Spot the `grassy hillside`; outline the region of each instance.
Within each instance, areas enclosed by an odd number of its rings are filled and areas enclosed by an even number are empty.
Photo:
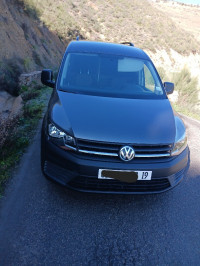
[[[105,1],[97,0],[7,0],[1,0],[0,5],[0,45],[1,49],[0,58],[0,74],[9,68],[14,64],[19,68],[21,72],[28,72],[33,69],[40,69],[44,67],[58,67],[60,61],[64,50],[68,42],[73,39],[79,34],[82,39],[115,42],[132,41],[136,46],[149,51],[155,52],[159,50],[165,50],[169,52],[171,48],[183,55],[187,55],[191,53],[200,53],[200,44],[194,33],[199,32],[198,21],[199,13],[200,9],[194,8],[186,11],[181,9],[182,7],[174,8],[174,15],[169,15],[173,13],[173,9],[168,9],[166,4],[143,0],[109,0]],[[193,24],[195,31],[190,31],[186,25],[190,12],[195,19],[196,24]],[[174,19],[180,9],[184,23],[181,23],[181,16],[176,22]],[[170,60],[174,59],[172,54]]]
[[[25,11],[31,15],[38,16],[45,25],[63,39],[68,39],[69,40],[79,34],[85,39],[96,40],[103,40],[116,42],[129,41],[133,41],[136,46],[153,51],[160,49],[168,50],[171,48],[182,54],[188,54],[192,51],[199,51],[200,45],[194,36],[190,33],[186,31],[171,19],[169,15],[166,15],[165,10],[159,10],[147,0],[133,0],[129,1],[125,0],[109,0],[105,1],[97,0],[56,0],[15,0],[25,4]]]

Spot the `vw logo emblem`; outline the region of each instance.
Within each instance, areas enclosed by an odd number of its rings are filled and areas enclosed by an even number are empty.
[[[120,158],[124,161],[129,161],[133,159],[135,155],[135,152],[133,148],[129,146],[125,146],[121,148],[119,154]]]

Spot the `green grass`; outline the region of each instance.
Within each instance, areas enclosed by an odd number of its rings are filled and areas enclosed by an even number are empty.
[[[48,100],[52,91],[51,89],[47,88],[41,88],[35,96],[30,99],[26,99],[24,106],[24,115],[18,118],[18,122],[14,121],[14,125],[9,131],[7,135],[9,136],[1,149],[0,160],[0,195],[2,191],[5,183],[9,178],[11,174],[13,167],[17,165],[24,151],[29,144],[35,134],[38,123],[38,121],[42,118],[44,110],[47,105]]]

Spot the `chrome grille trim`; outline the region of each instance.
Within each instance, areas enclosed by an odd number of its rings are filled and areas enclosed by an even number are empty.
[[[78,150],[76,149],[78,148],[65,144],[65,148],[66,147],[74,151]]]
[[[94,141],[79,139],[77,139],[77,151],[84,154],[100,156],[103,157],[103,156],[107,156],[111,158],[119,158],[119,152],[122,147],[126,145],[129,146],[133,147],[133,148],[135,152],[135,158],[164,158],[171,157],[171,153],[173,148],[173,144],[155,145],[144,145],[130,144],[110,143]]]
[[[92,151],[84,150],[79,149],[78,151],[82,153],[92,154],[95,155],[108,156],[112,156],[116,157],[119,155],[117,153],[113,153],[101,152]]]
[[[94,155],[107,156],[111,156],[118,157],[118,154],[117,153],[113,153],[99,152],[94,151],[86,150],[79,149],[78,151],[82,153],[92,154]],[[156,158],[161,157],[167,157],[171,155],[170,153],[165,153],[167,154],[135,154],[135,157],[138,158],[153,158],[158,157]]]
[[[163,157],[168,157],[172,154],[168,153],[165,153],[167,154],[135,154],[135,157],[144,158],[148,157],[149,158],[153,157],[151,158],[155,157],[153,158],[158,157],[156,158]]]

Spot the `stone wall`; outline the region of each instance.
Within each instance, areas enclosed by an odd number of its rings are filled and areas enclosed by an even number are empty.
[[[34,72],[22,74],[20,75],[19,82],[21,87],[24,86],[30,86],[33,82],[37,82],[35,83],[39,84],[41,83],[40,78],[41,80],[41,71],[34,71]]]

